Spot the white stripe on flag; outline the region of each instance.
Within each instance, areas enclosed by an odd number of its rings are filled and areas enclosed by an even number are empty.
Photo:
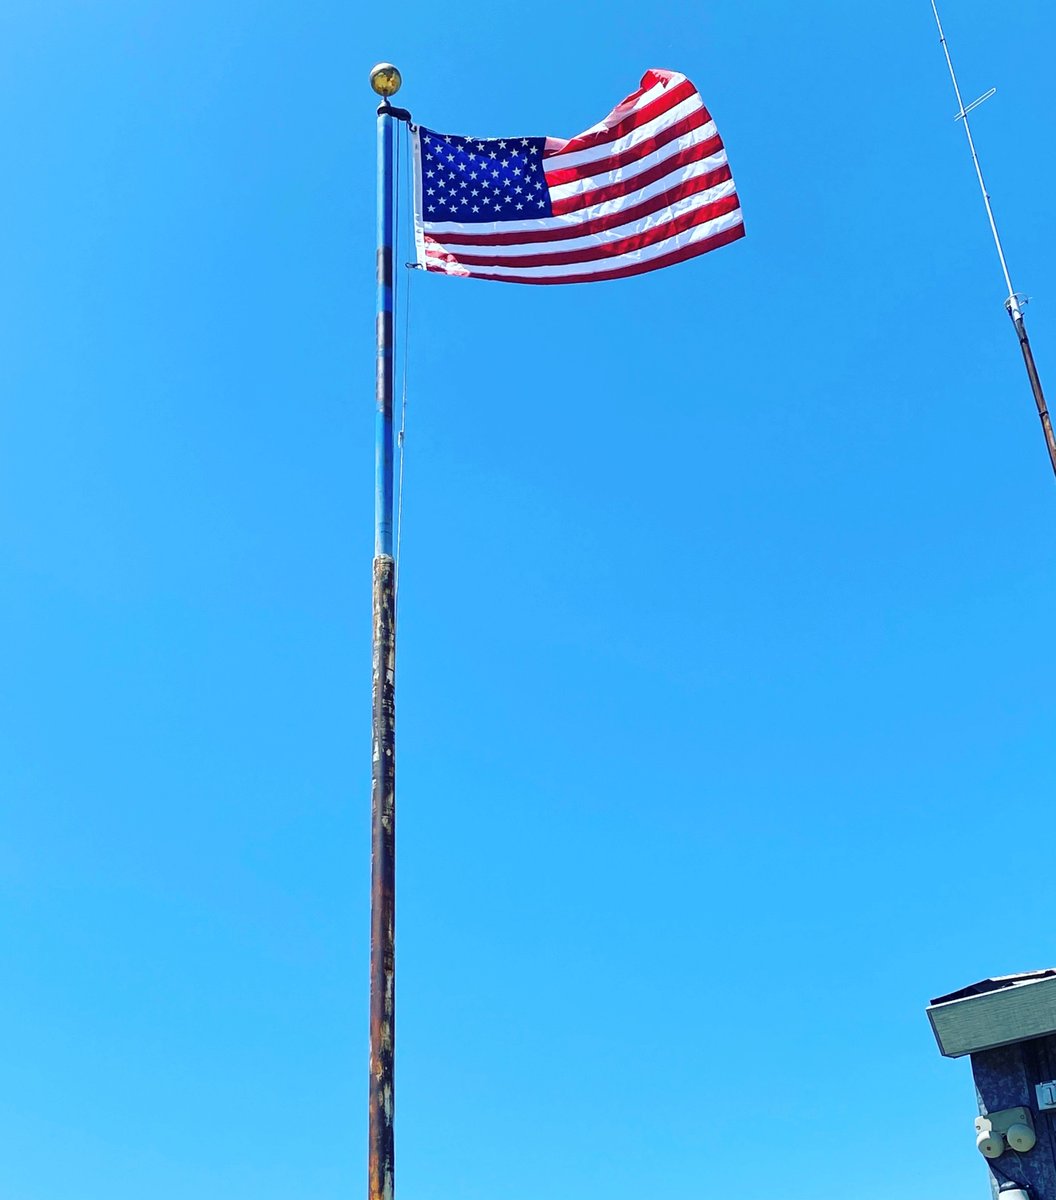
[[[669,90],[685,80],[685,76],[672,72],[669,78],[661,80],[640,95],[633,104],[625,109],[620,105],[607,117],[571,139],[559,139],[564,144],[604,132],[614,123],[613,119],[621,120],[633,113],[644,108],[649,104],[659,99]]]
[[[673,108],[618,139],[585,149],[571,152],[557,152],[544,156],[543,163],[547,170],[563,170],[594,161],[602,160],[627,151],[704,108],[703,102],[698,94],[683,101]],[[717,132],[712,122],[712,136]]]
[[[600,175],[588,177],[565,184],[559,184],[549,189],[552,201],[558,201],[633,180],[638,175],[695,146],[714,139],[717,131],[713,121],[701,128],[670,142],[660,150],[647,154],[633,162]]]
[[[468,266],[461,264],[451,267],[450,272],[463,275],[487,275],[496,273],[525,279],[556,278],[562,276],[600,274],[621,269],[630,264],[646,263],[701,241],[706,240],[743,223],[743,216],[739,208],[734,212],[697,226],[681,234],[628,254],[585,262],[552,266],[513,267],[496,262],[490,265]]]

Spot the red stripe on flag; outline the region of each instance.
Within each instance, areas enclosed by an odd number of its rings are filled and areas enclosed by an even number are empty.
[[[649,261],[616,269],[611,272],[543,277],[512,276],[494,273],[466,273],[466,278],[535,285],[545,285],[596,282],[627,277],[676,264],[733,242],[745,236],[743,223],[708,239]],[[449,273],[438,267],[426,267],[433,272]]]
[[[671,156],[653,168],[622,181],[591,191],[587,191],[553,202],[552,211],[554,216],[564,215],[577,210],[633,193],[665,176],[677,168],[700,161],[723,149],[721,138],[717,135],[704,142]]]
[[[467,266],[496,266],[514,268],[545,266],[560,266],[593,261],[629,254],[659,243],[709,221],[737,210],[740,204],[735,193],[712,203],[691,211],[646,231],[619,240],[577,250],[499,257],[494,255],[452,254],[441,251],[428,251],[429,257],[452,261]]]
[[[643,158],[682,136],[709,123],[711,118],[706,109],[702,108],[654,136],[608,158],[593,161],[576,166],[552,171],[544,170],[547,183],[551,187],[615,170]]]
[[[553,157],[597,146],[617,139],[661,115],[679,103],[696,95],[696,89],[689,80],[685,80],[641,108],[633,111],[613,126],[580,135],[567,142]]]

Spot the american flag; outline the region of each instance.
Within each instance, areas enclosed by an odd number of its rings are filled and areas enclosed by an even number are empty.
[[[439,133],[419,126],[413,132],[415,175],[415,233],[418,264],[433,272],[528,284],[560,284],[598,281],[642,273],[689,259],[745,236],[743,217],[721,138],[695,86],[680,73],[655,69],[645,73],[639,88],[596,125],[572,139],[545,137],[478,138]]]

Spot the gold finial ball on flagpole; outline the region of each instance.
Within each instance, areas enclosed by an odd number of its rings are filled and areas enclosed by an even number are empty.
[[[398,91],[402,83],[402,76],[398,69],[390,63],[381,62],[375,65],[370,72],[370,81],[372,89],[380,96],[387,99]]]

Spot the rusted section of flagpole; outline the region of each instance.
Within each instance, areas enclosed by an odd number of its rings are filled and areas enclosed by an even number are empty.
[[[395,567],[393,557],[381,555],[374,558],[373,581],[372,861],[371,884],[369,1141],[368,1200],[392,1200],[394,1184],[395,931]]]
[[[368,1127],[368,1200],[394,1200],[395,935],[395,798],[395,563],[393,555],[394,434],[393,427],[394,359],[394,301],[393,278],[394,213],[393,175],[394,123],[403,113],[390,107],[388,98],[400,88],[401,75],[391,64],[381,63],[371,70],[371,87],[382,99],[377,118],[376,400],[375,429],[375,545],[373,565],[372,716],[370,1014],[369,1114]]]

